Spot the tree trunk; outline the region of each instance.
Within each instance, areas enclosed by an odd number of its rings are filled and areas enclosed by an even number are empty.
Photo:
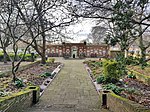
[[[128,56],[128,49],[126,49],[125,52],[124,56],[125,54],[125,58],[129,57]]]
[[[5,51],[3,57],[3,61],[6,65],[7,61],[7,55]]]
[[[141,50],[141,60],[144,61],[146,60],[146,49],[144,48],[142,49]]]
[[[124,57],[125,59],[126,51],[125,53],[125,48],[121,46],[120,45],[121,51],[121,55],[125,56]]]
[[[45,38],[45,33],[42,33],[43,41],[42,54],[42,58],[41,62],[42,64],[46,64],[46,38],[45,40],[46,36]]]
[[[16,75],[13,68],[12,69],[13,80],[14,84],[16,80]]]
[[[42,64],[46,64],[46,41],[45,28],[43,16],[41,16],[42,9],[43,8],[39,6],[38,8],[38,5],[35,1],[34,4],[36,10],[39,17],[40,26],[42,33],[41,32],[42,42],[42,53],[41,62]]]
[[[46,64],[46,59],[45,54],[42,54],[41,58],[41,62],[42,64]]]
[[[145,47],[143,42],[143,38],[142,34],[139,38],[139,45],[140,43],[139,47],[141,51],[140,55],[141,53],[140,60],[141,66],[144,70],[144,67],[146,63],[146,47]]]

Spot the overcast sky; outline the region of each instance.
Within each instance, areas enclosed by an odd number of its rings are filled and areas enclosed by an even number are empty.
[[[95,27],[95,22],[90,19],[85,19],[87,20],[84,20],[80,23],[73,25],[69,26],[68,29],[73,31],[75,33],[69,35],[75,38],[73,39],[75,40],[69,40],[72,42],[76,42],[76,43],[81,41],[82,40],[86,39],[88,35],[91,31],[91,29],[94,25]]]

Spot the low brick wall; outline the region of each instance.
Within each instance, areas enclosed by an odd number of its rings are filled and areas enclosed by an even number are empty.
[[[32,62],[29,64],[22,66],[20,66],[17,72],[27,69],[31,67],[40,63],[40,61],[35,61],[37,62]],[[3,72],[0,73],[0,77],[9,76],[12,74],[11,70],[9,71],[7,71],[3,73]]]
[[[124,98],[117,95],[112,92],[108,93],[107,94],[107,105],[109,110],[115,112],[150,112],[150,109],[147,108],[142,105],[141,105],[137,103]],[[104,93],[100,92],[100,98],[102,98],[102,94]],[[101,100],[102,102],[102,99]]]
[[[136,75],[136,77],[139,81],[143,81],[145,84],[150,85],[150,76],[146,76],[136,71],[132,70],[128,68],[129,72],[133,72],[134,75]]]
[[[30,107],[32,104],[33,106],[33,91],[36,91],[36,103],[39,99],[40,91],[39,87],[35,87],[34,85],[35,88],[33,89],[29,87],[22,91],[11,95],[12,96],[0,97],[0,112],[20,112],[24,109]]]

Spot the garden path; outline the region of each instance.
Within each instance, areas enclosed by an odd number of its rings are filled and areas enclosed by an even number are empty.
[[[105,110],[100,109],[99,97],[85,69],[83,63],[82,65],[83,60],[65,60],[62,58],[57,58],[56,60],[60,59],[58,60],[63,63],[64,63],[64,66],[60,73],[58,75],[50,85],[45,91],[40,100],[36,105],[26,110],[26,112],[108,112]]]

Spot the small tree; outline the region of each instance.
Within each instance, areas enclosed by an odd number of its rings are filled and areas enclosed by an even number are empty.
[[[11,40],[12,45],[11,43],[12,51],[14,56],[12,57],[10,57],[7,49],[3,49],[4,52],[10,60],[12,64],[12,68],[13,82],[15,82],[17,78],[16,75],[16,73],[25,55],[27,50],[32,43],[34,42],[36,37],[33,39],[29,45],[27,45],[23,53],[23,56],[18,60],[20,61],[15,61],[17,60],[19,47],[18,44],[20,39],[23,38],[28,31],[29,29],[27,27],[23,27],[24,26],[24,22],[21,19],[19,15],[19,11],[17,9],[14,5],[12,1],[13,0],[6,0],[8,1],[3,1],[3,5],[2,6],[3,8],[1,9],[0,16],[0,20],[2,20],[3,25],[3,29],[1,30],[5,35],[7,37],[3,37],[4,39],[7,38],[9,39],[6,41],[10,41]],[[2,38],[1,39],[1,43],[3,46]],[[22,26],[24,29],[25,30],[22,30]],[[5,29],[7,29],[7,32],[4,30]],[[28,26],[31,27],[31,26],[32,25]]]

